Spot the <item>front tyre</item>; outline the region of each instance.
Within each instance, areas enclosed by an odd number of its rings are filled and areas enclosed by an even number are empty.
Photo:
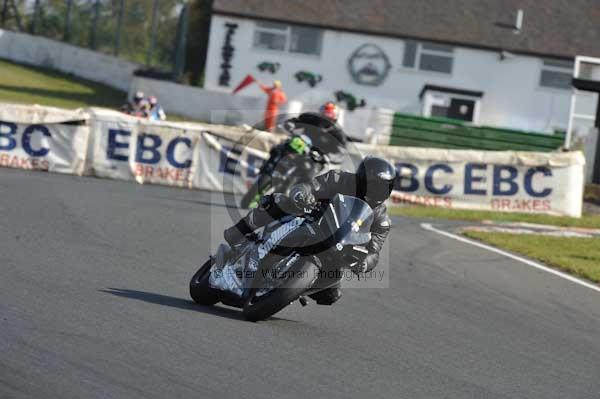
[[[214,263],[214,259],[212,256],[193,276],[190,282],[190,295],[194,302],[204,305],[213,305],[219,302],[220,300],[218,291],[212,288],[209,283],[210,271],[211,268]]]
[[[311,260],[300,260],[296,265],[292,266],[288,272],[289,277],[282,284],[283,287],[275,289],[259,297],[254,296],[255,288],[250,299],[243,308],[243,315],[246,320],[255,322],[260,320],[264,320],[275,314],[300,297],[305,292],[311,288],[318,276],[319,269]]]

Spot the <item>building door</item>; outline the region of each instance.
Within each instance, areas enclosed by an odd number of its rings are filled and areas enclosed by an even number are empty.
[[[472,122],[473,118],[475,106],[475,101],[473,100],[462,99],[452,98],[450,102],[450,106],[448,107],[447,116],[449,118],[462,120]]]
[[[444,117],[477,124],[483,95],[483,92],[432,85],[427,84],[422,89],[419,97],[422,102],[422,115],[426,117]]]

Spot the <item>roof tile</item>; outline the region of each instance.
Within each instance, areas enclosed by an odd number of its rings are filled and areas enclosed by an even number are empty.
[[[600,0],[356,0],[214,0],[213,10],[217,13],[277,20],[294,23],[308,24],[328,28],[444,42],[474,47],[501,49],[517,52],[570,58],[579,55],[600,57]],[[518,8],[524,10],[523,29],[518,35],[509,27],[515,22]]]

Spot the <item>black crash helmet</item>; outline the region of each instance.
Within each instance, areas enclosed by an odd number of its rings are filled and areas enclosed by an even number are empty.
[[[397,174],[395,167],[389,162],[381,158],[373,156],[368,156],[363,159],[358,168],[356,174],[357,178],[358,194],[372,207],[378,206],[388,199],[393,189]]]
[[[303,134],[310,138],[315,149],[325,154],[334,153],[341,153],[346,146],[348,140],[341,127],[332,120],[318,113],[310,112],[306,112],[299,115],[294,121],[296,128],[304,128]]]

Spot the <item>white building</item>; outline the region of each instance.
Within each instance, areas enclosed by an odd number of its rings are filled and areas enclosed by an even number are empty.
[[[279,79],[289,97],[313,106],[335,98],[335,92],[342,91],[366,101],[366,107],[385,107],[395,111],[428,116],[447,116],[471,121],[477,124],[546,132],[567,129],[574,55],[600,56],[600,22],[591,17],[600,10],[600,3],[590,0],[429,0],[425,1],[405,0],[214,0],[205,80],[205,88],[230,92],[248,73],[266,83]],[[244,95],[264,96],[255,85],[243,91]],[[590,107],[595,108],[596,96],[590,93]]]

